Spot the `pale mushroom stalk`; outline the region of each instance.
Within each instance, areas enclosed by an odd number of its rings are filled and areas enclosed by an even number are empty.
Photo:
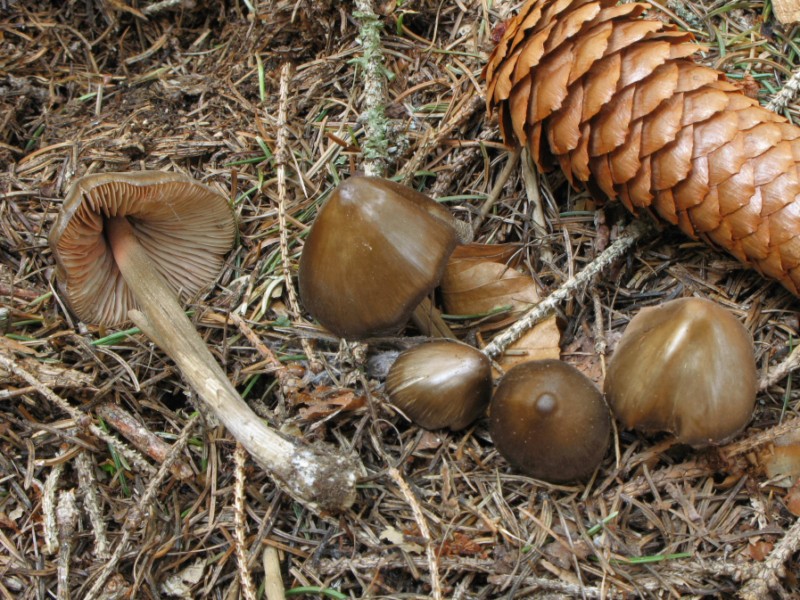
[[[118,267],[137,300],[140,310],[132,309],[128,314],[135,324],[175,362],[186,379],[219,420],[249,452],[257,462],[285,485],[290,493],[305,502],[312,502],[324,510],[342,509],[352,503],[356,476],[354,465],[347,459],[330,452],[324,453],[300,446],[274,432],[243,401],[187,317],[169,285],[153,266],[126,217],[105,218],[107,237]]]
[[[182,309],[181,299],[194,296],[214,281],[236,236],[236,223],[227,197],[181,173],[154,171],[131,172],[89,174],[75,181],[70,187],[48,237],[55,263],[60,292],[74,314],[82,321],[106,327],[116,326],[131,319],[176,362],[186,379],[222,423],[284,490],[312,509],[333,513],[347,509],[355,500],[355,481],[363,469],[357,458],[323,445],[305,445],[299,440],[283,436],[268,427],[241,398]]]

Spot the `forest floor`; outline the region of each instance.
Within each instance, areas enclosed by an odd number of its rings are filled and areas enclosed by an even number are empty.
[[[412,424],[386,401],[384,364],[420,336],[414,329],[349,349],[319,327],[294,299],[295,274],[304,239],[319,207],[339,181],[363,171],[367,149],[364,47],[360,40],[369,4],[320,0],[183,0],[72,0],[61,2],[0,0],[0,598],[277,598],[287,596],[315,598],[732,597],[799,597],[800,493],[791,478],[766,474],[765,461],[781,435],[800,427],[800,395],[783,365],[800,335],[796,297],[730,258],[668,227],[639,241],[600,276],[556,307],[558,331],[548,348],[602,386],[605,365],[628,322],[641,308],[684,296],[706,297],[732,311],[753,336],[761,386],[753,419],[739,436],[726,446],[694,450],[669,437],[614,429],[611,449],[589,482],[555,486],[514,472],[493,446],[485,417],[461,432],[426,431]],[[147,169],[185,172],[221,191],[235,207],[240,235],[214,288],[191,304],[192,320],[244,398],[274,426],[311,444],[323,441],[359,457],[365,468],[354,506],[340,515],[317,514],[281,491],[202,407],[171,361],[136,329],[101,329],[76,320],[60,295],[47,236],[71,182],[88,173]],[[601,207],[585,192],[572,190],[558,172],[540,177],[512,163],[517,156],[503,145],[495,116],[487,115],[481,72],[498,33],[519,4],[481,0],[400,0],[375,3],[386,75],[383,95],[388,145],[381,151],[388,175],[441,201],[460,220],[476,226],[477,242],[519,244],[517,269],[532,276],[543,298],[560,287],[628,229],[634,218],[618,206]],[[783,89],[800,60],[797,29],[776,22],[766,2],[673,1],[662,8],[708,46],[696,59],[724,71],[765,104]],[[482,346],[499,329],[460,318],[449,322],[459,337]],[[798,123],[800,108],[790,96],[784,115]],[[478,222],[481,205],[492,195],[498,198],[485,219]],[[170,449],[177,458],[169,469],[159,468]]]

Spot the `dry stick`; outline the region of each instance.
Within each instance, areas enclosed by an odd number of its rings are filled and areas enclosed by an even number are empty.
[[[246,452],[242,446],[237,443],[234,453],[235,471],[234,500],[234,542],[238,568],[240,584],[245,600],[256,600],[256,591],[248,567],[248,561],[246,545],[246,523],[245,494],[244,490],[245,484],[245,475],[244,470],[246,459]]]
[[[800,89],[800,69],[794,72],[789,80],[784,85],[782,89],[776,94],[773,97],[766,106],[767,109],[779,113],[783,111],[786,107],[794,98]]]
[[[49,389],[12,358],[0,354],[0,366],[18,377],[22,378],[46,399],[71,416],[78,426],[82,427],[86,426],[90,432],[126,459],[131,465],[148,474],[154,473],[155,469],[136,451],[128,447],[113,436],[108,434],[92,423],[88,415],[73,407],[64,399]]]
[[[639,240],[652,230],[651,226],[642,220],[633,222],[626,230],[622,236],[616,240],[581,271],[573,277],[568,280],[497,337],[482,350],[489,358],[494,358],[502,354],[508,346],[517,340],[540,320],[549,314],[563,301],[569,298],[578,290],[591,282],[594,277],[624,254]]]
[[[58,483],[64,469],[64,462],[57,462],[50,471],[45,480],[42,496],[42,505],[45,552],[48,554],[55,554],[58,547],[58,541],[56,511],[56,494]]]
[[[544,209],[544,203],[540,192],[538,172],[530,155],[528,148],[525,148],[522,155],[521,166],[522,176],[528,201],[532,203],[531,218],[535,228],[535,232],[538,238],[544,242],[540,244],[538,251],[540,259],[545,263],[552,263],[553,259],[553,253],[552,248],[547,238],[547,224]]]
[[[288,239],[288,229],[286,215],[287,190],[286,181],[286,165],[289,154],[288,147],[288,125],[289,85],[292,73],[292,64],[287,62],[282,66],[280,78],[277,132],[276,141],[277,176],[278,198],[278,214],[280,241],[280,249],[283,275],[288,297],[290,311],[294,319],[298,319],[302,313],[293,281],[290,265],[290,259]],[[312,371],[319,371],[321,366],[307,337],[301,337],[300,341],[304,352],[309,361]]]
[[[83,451],[76,456],[76,462],[79,481],[79,488],[82,494],[84,507],[89,516],[92,527],[92,532],[95,539],[95,556],[102,561],[110,557],[105,521],[103,517],[96,489],[96,481],[90,456],[87,452]]]
[[[423,514],[418,501],[414,494],[398,470],[394,467],[388,468],[388,474],[393,481],[398,485],[406,501],[410,506],[416,523],[419,528],[421,537],[425,540],[425,550],[428,568],[430,574],[432,590],[431,589],[432,597],[436,600],[442,600],[442,595],[441,584],[439,578],[438,562],[427,522]]]
[[[785,564],[800,547],[800,520],[798,518],[766,558],[762,565],[749,581],[740,589],[739,596],[744,600],[758,600],[770,597],[770,590],[777,590],[781,585],[780,577],[785,574]]]
[[[170,450],[170,444],[163,440],[141,423],[132,415],[116,404],[108,402],[97,405],[95,412],[124,437],[138,450],[149,456],[156,461],[161,463]],[[173,473],[178,479],[185,480],[193,477],[194,473],[185,461],[179,460],[173,467]]]
[[[78,512],[75,500],[74,490],[65,490],[60,493],[56,514],[58,528],[59,550],[57,564],[57,600],[70,600],[69,586],[70,579],[69,575],[72,550],[75,541],[76,527],[78,519]]]
[[[520,157],[521,150],[517,148],[508,153],[508,158],[493,187],[480,209],[478,214],[473,222],[473,231],[477,232],[480,227],[499,198],[507,181],[516,167]]]
[[[280,561],[277,549],[272,546],[265,546],[262,557],[265,580],[264,583],[264,592],[266,600],[285,600],[285,591],[282,579]]]
[[[187,381],[225,427],[248,451],[253,457],[288,493],[313,510],[335,512],[345,510],[354,503],[358,464],[356,459],[345,456],[330,448],[326,450],[304,446],[277,433],[258,417],[239,395],[184,312],[166,281],[152,267],[146,252],[138,242],[129,222],[123,218],[114,218],[106,221],[116,261],[141,310],[129,310],[128,317],[174,361]]]
[[[142,510],[150,507],[171,467],[183,451],[187,444],[190,436],[199,419],[199,413],[189,419],[178,437],[175,441],[169,453],[155,475],[150,481],[141,498],[129,511],[122,528],[122,534],[118,541],[113,553],[105,564],[91,588],[84,597],[84,600],[93,600],[102,593],[108,579],[115,570],[123,554],[134,531],[139,528],[143,517]]]
[[[364,94],[364,113],[366,134],[363,146],[364,164],[364,171],[367,176],[383,177],[386,170],[388,143],[387,135],[388,123],[385,113],[385,68],[380,33],[382,25],[374,11],[372,0],[356,0],[356,10],[354,14],[359,24],[359,40],[363,48],[363,55],[359,63],[363,72]]]

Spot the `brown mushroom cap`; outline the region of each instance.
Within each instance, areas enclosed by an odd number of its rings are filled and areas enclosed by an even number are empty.
[[[445,340],[435,340],[407,350],[400,355],[390,369],[386,382],[386,390],[392,403],[402,410],[414,423],[426,429],[439,429],[447,427],[454,431],[462,429],[470,424],[485,411],[491,397],[492,383],[490,361],[482,352],[463,343]]]
[[[610,429],[610,415],[600,392],[593,383],[575,368],[559,360],[549,359],[519,364],[507,372],[496,389],[490,405],[490,434],[498,450],[514,468],[535,478],[558,483],[582,479],[590,476],[601,462],[609,443]]]
[[[82,321],[102,325],[112,325],[127,321],[128,310],[138,305],[119,271],[104,231],[104,218],[126,217],[149,256],[153,266],[177,294],[190,298],[215,279],[235,238],[236,230],[233,214],[226,198],[211,188],[179,173],[151,171],[110,173],[89,175],[74,181],[48,239],[55,258],[59,283],[71,308]]]
[[[752,417],[757,391],[757,376],[752,337],[732,313],[708,300],[696,298],[682,298],[656,307],[643,309],[631,320],[609,364],[604,387],[609,404],[616,416],[626,428],[656,431],[670,431],[683,443],[698,446],[724,442],[742,430]]]
[[[303,248],[299,271],[299,291],[306,308],[322,325],[340,337],[358,339],[397,329],[406,323],[414,309],[441,279],[447,259],[456,245],[456,235],[448,212],[430,198],[412,189],[390,181],[371,177],[352,177],[338,186],[319,213]]]

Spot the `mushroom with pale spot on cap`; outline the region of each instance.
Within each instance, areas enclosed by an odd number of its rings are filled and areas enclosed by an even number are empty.
[[[177,296],[191,297],[214,280],[237,234],[234,217],[226,197],[182,174],[144,171],[87,175],[71,186],[48,240],[56,260],[60,288],[73,312],[85,322],[110,326],[130,319],[173,359],[191,385],[229,431],[288,492],[311,507],[333,512],[347,509],[354,500],[358,462],[328,449],[305,447],[274,432],[243,401],[181,308]]]
[[[524,473],[543,480],[558,483],[584,479],[590,476],[600,464],[609,444],[611,425],[611,416],[601,393],[590,380],[574,367],[559,360],[549,359],[522,363],[507,371],[496,389],[490,405],[490,434],[498,450],[512,466]]]

